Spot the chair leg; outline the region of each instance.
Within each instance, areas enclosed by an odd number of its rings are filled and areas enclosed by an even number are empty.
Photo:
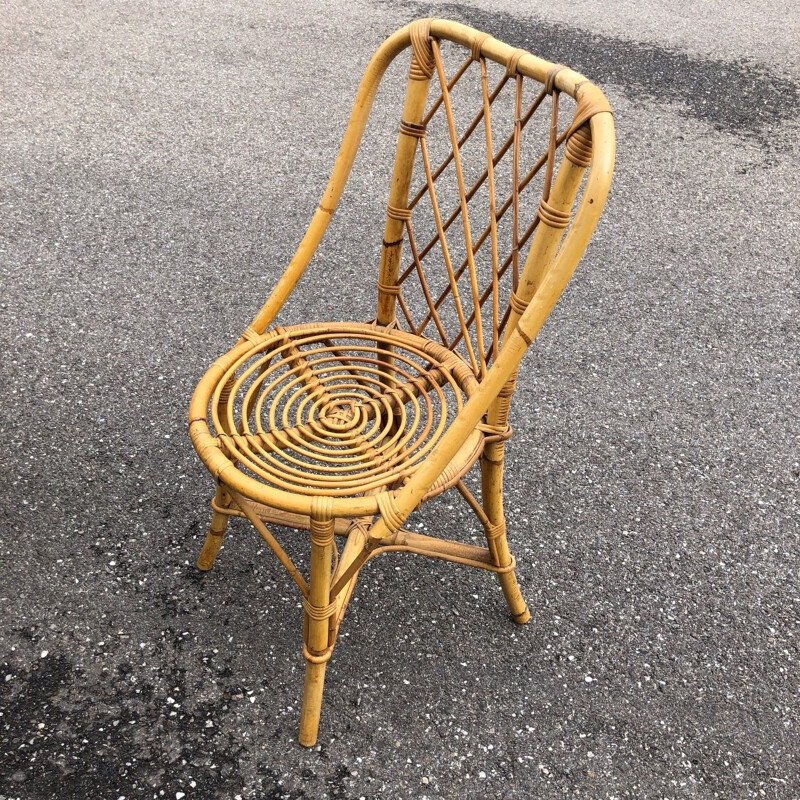
[[[303,603],[305,609],[303,653],[307,661],[299,734],[300,745],[310,747],[316,744],[320,718],[326,666],[333,649],[333,618],[337,609],[337,602],[330,602],[331,573],[334,533],[334,521],[331,516],[320,518],[320,514],[312,513],[310,533],[311,537],[311,554],[309,596]]]
[[[487,544],[495,564],[499,567],[506,567],[513,563],[506,535],[506,525],[503,507],[503,442],[496,442],[487,445],[481,460],[482,492],[482,502],[490,524],[486,529]],[[532,616],[520,590],[514,570],[497,573],[503,593],[514,621],[520,625],[528,622]]]
[[[197,562],[198,569],[206,571],[211,569],[221,548],[228,524],[228,516],[215,510],[212,515],[210,527]],[[230,501],[223,489],[218,485],[215,497],[215,505],[222,507]]]

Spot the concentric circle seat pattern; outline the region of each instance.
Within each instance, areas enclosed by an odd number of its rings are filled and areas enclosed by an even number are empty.
[[[357,323],[315,324],[273,328],[235,359],[218,380],[210,399],[210,428],[226,455],[246,474],[275,488],[296,494],[347,498],[399,487],[430,454],[464,403],[479,387],[473,372],[461,357],[433,341],[398,330]],[[451,486],[481,455],[484,434],[476,430],[443,474],[432,494]]]

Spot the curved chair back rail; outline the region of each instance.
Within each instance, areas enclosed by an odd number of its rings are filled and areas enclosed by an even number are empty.
[[[411,30],[429,30],[431,37],[456,43],[468,51],[470,58],[479,53],[480,59],[492,61],[508,70],[511,63],[515,76],[528,78],[572,97],[579,103],[568,132],[574,133],[589,120],[591,127],[591,163],[588,182],[594,197],[591,207],[581,206],[572,227],[584,247],[600,216],[610,184],[614,161],[615,141],[611,109],[601,90],[576,71],[549,62],[510,46],[466,25],[445,20],[416,20],[396,32],[381,45],[368,64],[360,84],[343,141],[327,186],[309,227],[287,269],[245,333],[262,334],[270,325],[301,277],[317,248],[341,197],[357,153],[378,87],[390,63],[411,44]],[[403,120],[420,116],[430,81],[419,81],[412,65]],[[399,153],[394,173],[407,168],[402,162],[405,153]]]

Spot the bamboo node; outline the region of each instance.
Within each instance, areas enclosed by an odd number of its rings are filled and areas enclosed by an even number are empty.
[[[330,660],[331,656],[332,656],[333,646],[330,646],[323,650],[318,652],[312,652],[307,646],[305,642],[303,644],[303,655],[307,662],[314,664],[323,664]]]
[[[515,391],[516,380],[516,376],[512,376],[503,386],[498,393],[498,397],[507,398],[511,398]]]
[[[472,59],[475,61],[479,61],[482,56],[481,51],[483,45],[490,35],[485,33],[480,33],[473,42],[471,50]]]
[[[432,19],[419,19],[410,24],[410,38],[412,50],[412,56],[409,77],[414,80],[426,80],[431,78],[434,72],[435,64],[430,33]]]
[[[256,343],[260,341],[261,337],[258,333],[252,326],[248,325],[243,332],[242,337],[243,338],[252,343]]]
[[[512,291],[509,298],[509,304],[513,311],[520,315],[524,313],[528,306],[530,301],[525,301],[514,291]]]
[[[314,496],[311,501],[310,516],[313,521],[320,523],[333,523],[333,505],[332,498],[325,496]]]
[[[525,330],[518,324],[516,329],[518,333],[523,340],[526,344],[526,346],[530,346],[533,340]]]
[[[492,570],[499,574],[503,574],[513,572],[516,568],[516,561],[515,556],[511,555],[510,563],[503,567],[496,567]]]
[[[556,64],[548,71],[544,85],[545,92],[552,95],[555,90],[556,92],[555,81],[556,77],[559,72],[568,68],[562,64]]]
[[[381,492],[376,497],[380,512],[386,524],[392,532],[401,527],[405,518],[401,513],[397,506],[394,494],[391,492]]]
[[[504,442],[496,442],[488,441],[483,453],[481,457],[482,461],[488,463],[496,465],[502,465],[504,462]]]
[[[573,133],[567,140],[565,151],[565,157],[577,166],[585,168],[590,165],[592,154],[592,149],[591,130],[589,124],[584,124]]]
[[[506,535],[506,524],[504,520],[498,523],[492,523],[486,526],[485,532],[486,538],[492,541]]]
[[[518,73],[518,65],[522,56],[526,55],[526,51],[522,49],[515,49],[509,58],[506,69],[506,75],[509,77],[515,77]]]
[[[400,326],[396,315],[391,321],[385,324],[379,323],[377,317],[370,320],[367,324],[371,327],[382,332],[389,333],[394,330],[399,330]]]
[[[399,285],[395,284],[396,285],[385,284],[379,281],[378,284],[378,292],[386,294],[392,296],[399,296],[403,288]]]
[[[228,381],[220,390],[219,399],[219,405],[224,405],[228,402],[232,388],[232,382]]]
[[[500,425],[481,422],[475,427],[486,435],[488,439],[490,436],[493,442],[505,441],[511,438],[513,431],[511,424]]]
[[[332,545],[334,541],[334,536],[335,524],[332,518],[324,522],[312,519],[310,534],[312,544],[321,547],[326,547]]]
[[[421,138],[425,136],[426,130],[426,125],[405,121],[407,120],[401,120],[399,129],[401,133],[416,138]]]
[[[596,114],[604,112],[613,113],[610,105],[607,99],[600,90],[587,82],[585,82],[576,87],[577,104],[572,122],[568,131],[568,138],[572,136],[576,131]]]

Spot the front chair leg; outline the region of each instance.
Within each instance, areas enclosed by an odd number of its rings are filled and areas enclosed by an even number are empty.
[[[309,748],[316,744],[320,717],[326,666],[333,649],[333,619],[337,609],[337,603],[330,600],[332,555],[334,544],[334,520],[321,503],[315,504],[312,508],[310,530],[311,552],[309,596],[302,601],[305,609],[304,626],[304,645],[303,650],[307,663],[299,735],[299,743]]]
[[[489,521],[485,531],[488,546],[496,567],[508,567],[513,563],[506,535],[506,525],[503,507],[503,490],[502,492],[504,442],[488,443],[481,459],[482,497],[484,509]],[[529,609],[521,593],[514,569],[497,573],[503,593],[514,621],[520,625],[528,622],[531,617]]]
[[[207,536],[197,562],[197,567],[201,570],[206,571],[211,569],[221,548],[228,524],[228,515],[218,512],[215,507]],[[218,508],[223,508],[229,506],[230,498],[218,484],[213,504]]]

